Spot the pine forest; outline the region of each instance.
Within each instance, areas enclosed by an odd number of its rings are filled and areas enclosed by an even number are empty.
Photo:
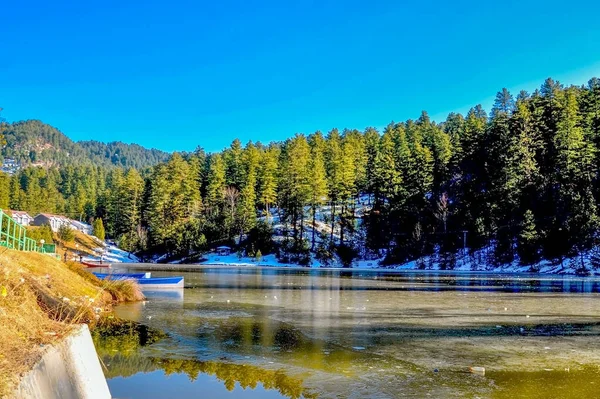
[[[389,123],[385,128],[348,129],[295,135],[282,142],[260,143],[235,140],[221,152],[207,154],[200,146],[192,153],[147,152],[124,145],[115,153],[102,143],[69,144],[68,150],[76,157],[53,159],[53,153],[45,153],[46,164],[34,165],[40,155],[15,150],[15,128],[31,122],[1,123],[5,139],[4,158],[16,155],[30,162],[13,175],[0,174],[0,208],[59,213],[98,225],[123,248],[148,257],[165,253],[168,259],[196,256],[218,245],[229,245],[250,256],[274,254],[283,261],[305,265],[313,263],[351,265],[354,260],[379,259],[387,265],[417,261],[422,268],[435,260],[442,268],[453,269],[459,256],[477,256],[487,265],[534,265],[543,260],[580,262],[585,267],[584,257],[594,259],[599,235],[600,163],[600,79],[593,78],[584,86],[565,87],[549,78],[533,93],[520,92],[515,96],[505,89],[498,92],[489,114],[479,104],[463,114],[451,113],[444,122],[434,123],[425,111],[415,120]],[[54,129],[36,121],[30,135]]]

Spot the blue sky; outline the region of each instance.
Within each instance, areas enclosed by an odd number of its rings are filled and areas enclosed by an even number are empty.
[[[386,125],[390,121],[417,118],[423,109],[439,122],[451,111],[463,111],[480,102],[488,109],[496,92],[505,86],[516,94],[521,89],[534,90],[548,75],[568,84],[583,84],[592,76],[600,76],[600,24],[595,17],[600,14],[600,1],[580,1],[528,0],[495,2],[439,1],[259,1],[225,0],[214,2],[192,1],[28,1],[4,1],[0,26],[0,107],[5,108],[2,114],[7,120],[40,119],[55,126],[75,140],[126,141],[167,150],[192,150],[199,145],[210,151],[220,150],[236,138],[265,142],[287,138],[297,132]]]

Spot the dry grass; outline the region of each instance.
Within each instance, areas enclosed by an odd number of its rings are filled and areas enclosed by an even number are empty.
[[[91,273],[83,266],[76,262],[68,262],[67,267],[85,279],[102,288],[109,294],[114,302],[128,302],[144,300],[145,298],[140,286],[133,280],[128,279],[112,280],[100,280]]]
[[[71,325],[81,323],[94,323],[101,313],[108,311],[114,301],[144,299],[134,281],[106,282],[99,280],[76,264],[67,265],[47,255],[0,249],[0,398],[11,392],[20,375],[29,370],[40,357],[45,345],[53,343],[69,332]]]
[[[87,235],[79,231],[75,230],[75,238],[73,242],[66,243],[61,241],[55,236],[55,241],[59,249],[57,250],[61,256],[63,255],[65,250],[69,250],[68,251],[69,256],[75,256],[75,254],[80,253],[87,255],[98,255],[95,253],[95,249],[100,248],[102,245],[101,241],[97,240],[95,237]]]
[[[145,299],[140,287],[134,280],[126,279],[122,279],[118,280],[102,280],[102,286],[106,291],[110,293],[114,301],[119,302],[124,302],[139,301]]]

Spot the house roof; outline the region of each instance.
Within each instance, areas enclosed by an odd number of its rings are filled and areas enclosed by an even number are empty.
[[[37,215],[36,214],[36,218],[40,215],[50,219],[55,219],[64,221],[68,222],[70,221],[67,217],[60,215],[51,214],[47,213],[41,213]]]
[[[22,217],[26,216],[30,218],[32,218],[26,211],[10,210],[5,210],[6,213],[12,215],[13,217],[18,216]]]
[[[215,249],[222,250],[231,250],[231,247],[227,246],[220,246]]]

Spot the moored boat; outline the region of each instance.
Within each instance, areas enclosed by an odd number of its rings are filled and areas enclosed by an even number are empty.
[[[107,263],[93,262],[86,261],[82,261],[81,263],[89,268],[96,267],[111,267],[111,264]]]
[[[101,279],[143,279],[151,277],[151,272],[141,273],[99,273],[93,272],[92,274]]]
[[[140,285],[142,289],[171,288],[184,288],[184,277],[179,276],[177,277],[164,277],[144,278],[136,280]]]

